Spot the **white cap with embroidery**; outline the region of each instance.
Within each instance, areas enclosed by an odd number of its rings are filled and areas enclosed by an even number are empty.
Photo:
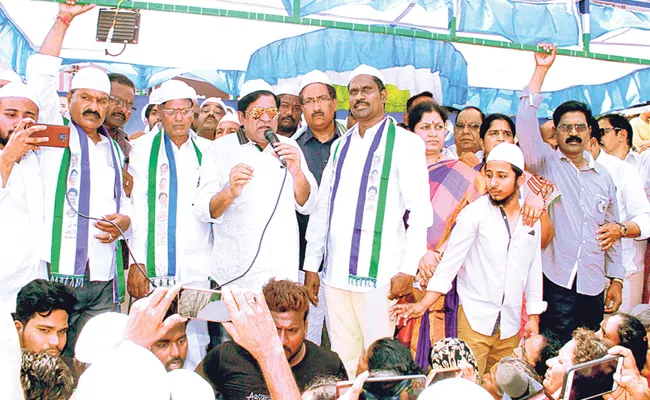
[[[111,84],[107,74],[103,71],[94,67],[85,67],[87,68],[80,69],[74,76],[72,80],[70,90],[83,89],[87,89],[99,91],[110,95],[111,91]]]

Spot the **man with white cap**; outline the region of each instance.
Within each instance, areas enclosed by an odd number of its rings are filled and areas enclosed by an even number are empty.
[[[323,71],[314,70],[304,75],[301,80],[299,98],[306,124],[298,130],[294,138],[305,155],[305,160],[316,181],[320,185],[323,172],[330,156],[331,146],[347,129],[335,121],[336,105],[336,92],[327,75]],[[307,337],[310,341],[320,345],[325,315],[325,305],[323,289],[321,286],[317,292],[309,292],[312,306],[308,315],[309,323]],[[300,258],[301,280],[305,280],[307,276],[317,273],[302,271],[304,263],[307,242],[305,237],[309,220],[309,216],[297,213],[300,236]]]
[[[221,98],[211,97],[203,101],[200,108],[198,119],[195,124],[196,132],[199,136],[211,141],[216,139],[216,130],[221,119],[226,113],[226,107]]]
[[[303,111],[300,104],[299,97],[299,91],[295,84],[288,83],[278,84],[274,92],[280,102],[279,110],[278,131],[277,133],[286,137],[292,137],[296,132],[301,122]]]
[[[15,72],[11,69],[6,69],[8,70],[0,71],[0,88],[1,88],[10,83],[14,82],[19,83],[23,83],[22,78]]]
[[[227,112],[219,122],[216,132],[215,136],[215,140],[223,136],[237,132],[241,126],[238,115],[234,113]]]
[[[351,376],[356,372],[357,361],[369,345],[379,338],[392,337],[394,329],[388,310],[394,299],[411,293],[413,281],[421,258],[425,254],[427,229],[433,222],[429,193],[428,175],[422,141],[415,135],[397,126],[395,121],[385,115],[384,110],[387,94],[381,73],[376,69],[362,64],[352,72],[348,86],[350,106],[359,122],[334,144],[329,161],[323,173],[317,209],[310,218],[306,236],[307,246],[304,271],[318,272],[325,254],[323,277],[332,349],[339,354]],[[318,290],[318,275],[310,274],[314,278],[305,285],[315,294]],[[368,184],[371,173],[381,177],[377,184]],[[404,226],[404,214],[409,210],[408,229]]]
[[[27,124],[38,120],[39,109],[36,93],[24,84],[14,82],[0,88],[0,222],[0,235],[3,239],[0,243],[0,257],[2,257],[2,268],[0,268],[0,300],[7,304],[11,312],[15,312],[16,295],[23,286],[35,278],[47,278],[46,270],[41,267],[39,246],[42,227],[43,205],[42,183],[36,151],[39,145],[46,142],[48,138],[31,138],[31,134],[43,130],[44,126],[33,126],[26,128]]]
[[[523,224],[522,202],[519,197],[519,188],[524,182],[524,158],[520,149],[514,144],[500,143],[489,153],[485,169],[485,174],[488,193],[465,207],[458,216],[455,227],[452,231],[446,251],[427,287],[426,296],[418,303],[396,305],[392,307],[393,316],[397,323],[423,315],[438,298],[450,290],[453,280],[457,277],[457,287],[460,304],[458,314],[458,337],[467,342],[476,357],[481,376],[502,358],[510,355],[519,343],[519,332],[521,324],[522,296],[526,297],[526,308],[529,319],[523,332],[527,336],[539,333],[539,315],[546,310],[546,304],[542,299],[541,224],[538,220],[532,228]]]
[[[294,140],[281,136],[274,147],[264,138],[268,131],[274,132],[277,128],[278,107],[279,103],[269,84],[261,80],[250,80],[242,86],[238,108],[238,114],[243,126],[235,135],[227,135],[214,142],[208,149],[202,166],[200,183],[194,209],[203,222],[213,222],[214,243],[211,278],[219,285],[233,284],[247,289],[258,290],[272,278],[298,281],[298,228],[294,211],[308,214],[313,208],[317,198],[317,185],[305,162],[304,157]]]
[[[143,123],[145,127],[143,131],[137,132],[129,136],[129,140],[132,142],[146,134],[157,129],[157,125],[160,121],[161,115],[160,115],[158,94],[155,88],[151,93],[149,97],[149,101],[144,107],[141,112],[141,118]]]

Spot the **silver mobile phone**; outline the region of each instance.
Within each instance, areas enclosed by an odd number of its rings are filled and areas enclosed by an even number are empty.
[[[208,289],[187,287],[183,286],[178,295],[178,314],[183,317],[215,322],[226,322],[230,321],[230,317],[224,301],[222,300],[221,291]]]
[[[618,388],[618,384],[614,381],[614,374],[621,371],[623,363],[623,357],[608,355],[599,359],[576,365],[570,368],[565,376],[561,399],[566,400],[585,400],[600,396],[614,391]]]

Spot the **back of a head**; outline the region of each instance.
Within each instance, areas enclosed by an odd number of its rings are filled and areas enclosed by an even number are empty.
[[[26,285],[18,292],[16,306],[15,320],[22,322],[24,324],[28,322],[33,316],[36,313],[49,315],[53,310],[64,310],[70,315],[74,310],[76,300],[71,289],[63,284],[42,279],[35,279]]]
[[[445,338],[434,343],[431,349],[430,356],[430,363],[432,370],[437,370],[442,369],[459,367],[462,362],[466,362],[474,368],[476,381],[479,382],[478,371],[478,365],[475,357],[470,347],[463,340],[456,338]]]
[[[318,377],[309,384],[305,389],[302,396],[303,400],[336,400],[336,385],[340,380],[338,377],[328,376]]]
[[[644,368],[646,361],[646,357],[648,350],[648,345],[646,329],[638,319],[628,314],[622,313],[617,313],[616,315],[619,319],[620,323],[617,331],[620,341],[620,345],[629,349],[632,353],[636,362],[637,367],[640,371]]]
[[[374,342],[368,349],[368,367],[371,372],[376,371],[394,371],[399,375],[405,375],[422,374],[421,370],[414,361],[409,349],[399,342],[391,338],[383,338]]]
[[[306,320],[310,304],[308,292],[305,286],[288,280],[278,280],[272,279],[264,286],[262,291],[270,311],[281,313],[293,311],[298,312],[304,312],[305,321]]]
[[[435,102],[433,95],[430,91],[423,91],[409,98],[406,103],[406,111],[410,113],[412,106],[415,101],[421,98],[424,98],[431,101],[431,102]]]
[[[633,316],[639,320],[645,327],[646,331],[650,330],[650,304],[639,304],[632,309],[629,314]]]
[[[563,345],[558,336],[548,330],[542,334],[545,338],[545,341],[540,350],[540,356],[534,368],[538,375],[542,377],[545,375],[548,368],[547,361],[552,358],[556,357]]]
[[[26,400],[57,399],[67,399],[71,396],[74,389],[74,380],[73,375],[69,368],[60,357],[53,356],[47,353],[36,353],[26,350],[22,350],[21,377],[21,382]]]
[[[609,346],[603,341],[596,336],[595,332],[585,328],[578,328],[573,333],[573,339],[575,343],[573,354],[573,364],[575,365],[594,360],[604,357],[608,353]]]
[[[450,378],[437,383],[428,387],[422,392],[418,398],[418,400],[466,399],[477,400],[493,400],[492,395],[480,386],[469,381],[463,378]]]

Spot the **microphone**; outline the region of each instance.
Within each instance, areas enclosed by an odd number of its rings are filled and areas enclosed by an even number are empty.
[[[284,167],[287,167],[286,161],[284,157],[278,154],[275,148],[275,143],[279,143],[280,142],[274,131],[273,131],[269,129],[264,132],[264,136],[265,138],[269,143],[276,154],[277,154],[280,161]]]
[[[542,389],[541,385],[533,380],[529,376],[514,365],[504,363],[499,365],[496,375],[496,383],[499,389],[505,393],[504,399],[509,398],[513,400],[521,399],[537,392]]]

